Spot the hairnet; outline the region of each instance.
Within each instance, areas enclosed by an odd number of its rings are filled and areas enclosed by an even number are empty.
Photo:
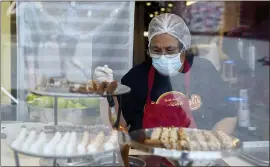
[[[150,47],[151,39],[156,35],[167,33],[172,36],[176,38],[184,45],[185,49],[189,48],[190,47],[191,37],[190,32],[187,26],[182,18],[174,14],[166,13],[167,14],[162,14],[157,16],[152,19],[149,25],[148,30],[148,37],[149,45]]]

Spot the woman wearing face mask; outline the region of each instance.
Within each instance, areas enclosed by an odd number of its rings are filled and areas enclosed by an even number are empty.
[[[148,55],[152,59],[134,67],[122,78],[121,83],[130,87],[132,92],[123,96],[122,101],[122,111],[124,119],[130,128],[129,131],[148,128],[173,126],[178,127],[187,127],[194,128],[196,127],[204,129],[210,129],[214,126],[218,130],[223,130],[228,133],[232,132],[236,124],[236,120],[222,119],[235,116],[235,112],[230,112],[234,110],[226,107],[226,113],[219,113],[219,109],[224,109],[224,106],[220,107],[218,103],[223,104],[219,101],[214,100],[223,100],[223,97],[212,97],[211,91],[219,91],[220,87],[225,88],[224,84],[215,79],[220,77],[214,66],[205,59],[199,59],[195,66],[193,60],[195,50],[191,49],[190,45],[191,37],[188,28],[183,20],[175,14],[164,14],[154,17],[149,25],[148,36],[149,45],[148,46]],[[200,109],[205,111],[200,112],[192,112]],[[221,86],[213,90],[214,86]],[[198,70],[195,73],[192,69]],[[191,86],[190,82],[196,86]],[[212,111],[218,111],[213,114]]]
[[[149,48],[148,53],[152,61],[145,62],[133,68],[122,78],[121,82],[131,87],[132,93],[123,97],[123,107],[122,109],[124,117],[130,126],[130,131],[145,128],[151,128],[161,126],[166,127],[170,126],[185,127],[196,127],[196,125],[189,108],[188,98],[185,98],[185,94],[174,94],[172,86],[170,82],[170,77],[175,77],[182,72],[185,81],[184,84],[186,94],[188,94],[188,83],[189,79],[188,72],[193,59],[187,59],[185,52],[190,44],[190,34],[188,29],[183,20],[178,16],[171,14],[164,14],[156,17],[150,22],[148,34]],[[136,78],[136,82],[129,80],[132,78]],[[132,110],[128,105],[132,103]],[[132,117],[135,119],[130,119]]]

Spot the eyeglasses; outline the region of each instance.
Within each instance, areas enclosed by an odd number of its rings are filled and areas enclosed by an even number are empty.
[[[163,55],[167,58],[173,58],[179,55],[179,53],[181,53],[183,49],[179,52],[179,51],[180,50],[176,49],[171,51],[167,51],[164,53],[165,52],[161,53],[163,52],[158,52],[150,50],[149,49],[150,57],[153,58],[159,58]]]

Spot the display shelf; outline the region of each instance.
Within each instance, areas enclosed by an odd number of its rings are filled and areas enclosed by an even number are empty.
[[[15,147],[12,143],[17,139],[19,130],[20,132],[20,127],[24,126],[28,130],[27,134],[29,131],[34,129],[37,133],[43,131],[46,135],[48,139],[46,142],[47,144],[53,138],[56,132],[60,132],[62,135],[62,139],[64,132],[76,132],[77,139],[76,142],[76,150],[82,139],[84,131],[87,131],[90,135],[90,139],[95,137],[100,132],[104,132],[104,139],[100,147],[104,148],[103,147],[110,137],[111,132],[113,131],[112,127],[104,126],[106,125],[84,126],[55,126],[37,123],[22,123],[22,126],[17,126],[14,133],[9,133],[7,136],[7,141],[10,148],[14,151],[14,155],[16,166],[20,166],[19,156],[17,155],[21,154],[34,157],[38,157],[44,159],[49,159],[53,160],[53,166],[59,166],[58,162],[63,162],[65,161],[70,164],[86,163],[86,160],[94,159],[98,159],[99,157],[110,156],[116,161],[117,159],[112,157],[114,157],[121,153],[120,152],[121,146],[128,142],[126,137],[122,137],[127,134],[121,131],[117,131],[117,141],[119,145],[115,145],[115,147],[109,150],[105,150],[101,149],[95,152],[90,152],[80,153],[76,151],[69,154],[63,154],[58,152],[52,153],[46,153],[42,151],[34,152],[30,149],[23,149],[23,147]],[[45,148],[46,144],[41,147]],[[34,139],[37,140],[37,137]]]
[[[146,143],[145,141],[150,139],[153,132],[153,131],[158,128],[155,128],[151,129],[147,129],[135,131],[131,133],[130,132],[131,143],[131,147],[144,152],[148,153],[152,155],[164,157],[172,159],[178,162],[180,166],[184,166],[188,164],[190,164],[195,161],[203,161],[205,160],[210,161],[217,160],[228,157],[233,156],[238,156],[241,152],[242,146],[242,142],[238,139],[234,137],[230,136],[232,140],[232,148],[228,149],[223,149],[223,145],[220,150],[210,151],[212,150],[195,150],[191,151],[184,149],[169,149],[165,147],[161,147],[153,144]],[[197,129],[181,128],[186,132],[191,132],[195,133],[199,130]],[[190,143],[187,144],[190,145]]]

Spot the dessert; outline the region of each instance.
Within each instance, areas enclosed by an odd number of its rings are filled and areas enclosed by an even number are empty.
[[[106,82],[101,82],[97,90],[97,91],[99,94],[103,94],[106,90],[108,83]]]
[[[86,91],[89,92],[96,92],[98,88],[97,82],[94,80],[89,80],[86,84]]]
[[[206,141],[208,142],[208,146],[211,151],[216,151],[221,149],[221,144],[219,140],[218,140],[214,134],[208,131],[203,130],[205,131],[203,131]]]
[[[66,132],[62,138],[58,143],[56,147],[56,154],[61,154],[59,155],[64,154],[66,146],[67,143],[70,137],[70,133],[68,132]]]
[[[24,141],[27,134],[27,130],[25,126],[22,126],[19,134],[15,140],[13,141],[11,146],[14,148],[15,148],[19,149],[21,146],[23,142]]]
[[[82,154],[86,153],[87,149],[86,151],[87,147],[87,145],[89,141],[89,133],[88,132],[84,132],[83,135],[81,142],[78,146],[77,148],[77,152],[80,154]]]
[[[70,155],[76,153],[76,146],[77,140],[77,136],[76,132],[72,132],[68,141],[66,145],[66,152],[65,150],[66,154],[66,155]]]
[[[170,129],[168,128],[162,128],[162,132],[160,138],[161,141],[163,145],[167,148],[169,148],[170,147],[169,142],[169,133]]]
[[[158,128],[154,129],[151,135],[151,140],[158,140],[160,137],[162,130],[161,128]]]
[[[36,131],[33,129],[32,129],[29,134],[28,136],[22,145],[22,149],[24,150],[28,150],[30,146],[35,139],[36,135]]]
[[[182,128],[181,128],[179,129],[178,130],[178,136],[179,140],[177,141],[178,147],[175,148],[178,148],[180,150],[188,150],[188,141],[189,141],[187,137],[187,136]]]
[[[107,82],[113,82],[114,78],[113,80],[113,70],[108,67],[108,65],[104,65],[104,67],[97,66],[99,67],[95,68],[93,79],[97,81],[98,83]]]
[[[93,153],[97,152],[102,143],[103,143],[104,139],[104,132],[100,131],[102,132],[99,132],[97,136],[92,140],[91,139],[90,143],[87,148],[88,152],[89,153]]]
[[[68,132],[71,130],[63,130],[66,132],[61,133],[58,131],[49,136],[53,137],[49,140],[47,140],[47,135],[42,131],[37,134],[35,129],[32,129],[28,132],[25,126],[23,126],[19,135],[10,145],[18,150],[31,153],[36,155],[39,154],[49,156],[69,156],[80,155],[90,153],[90,154],[97,153],[103,151],[109,151],[117,149],[118,141],[118,130],[112,130],[109,136],[105,136],[105,132],[101,131],[96,135],[92,137],[86,128],[82,134],[81,129],[75,130],[77,129],[72,129],[72,132]],[[80,142],[77,142],[78,135],[81,140]]]
[[[117,87],[117,81],[113,81],[111,82],[107,85],[108,89],[107,91],[109,94],[113,94],[115,91]]]
[[[93,93],[97,93],[101,95],[104,95],[105,93],[114,94],[117,87],[118,86],[117,81],[110,82],[106,82],[106,81],[100,83],[94,80],[90,80],[85,84],[75,84],[70,86],[70,92],[77,93],[88,94]]]
[[[55,148],[58,143],[61,139],[61,135],[62,136],[60,132],[56,132],[54,136],[49,143],[47,143],[43,149],[44,154],[51,155],[55,153]]]
[[[106,151],[113,150],[115,147],[117,143],[118,139],[118,135],[116,130],[113,130],[110,137],[106,143],[104,145],[104,150]]]
[[[144,142],[145,144],[153,146],[157,146],[164,147],[168,149],[186,150],[193,151],[211,151],[230,150],[234,148],[239,140],[234,140],[229,136],[223,132],[220,131],[216,132],[210,132],[212,131],[194,129],[190,130],[186,130],[183,128],[177,128],[173,127],[169,128],[168,127],[166,128],[155,128],[149,137],[149,138],[145,139]]]
[[[30,147],[29,150],[30,152],[37,153],[41,148],[42,150],[43,145],[46,143],[47,139],[47,136],[46,135],[42,130],[39,134],[39,135],[36,141],[34,142],[33,143]]]
[[[229,136],[225,134],[225,133],[221,131],[216,131],[218,132],[214,132],[214,133],[220,141],[221,145],[222,143],[222,148],[225,149],[229,149],[233,148],[233,139]]]

